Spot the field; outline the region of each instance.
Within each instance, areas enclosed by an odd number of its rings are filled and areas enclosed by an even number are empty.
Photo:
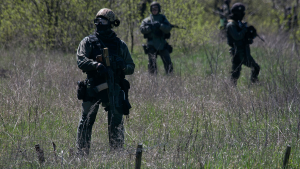
[[[227,46],[225,42],[212,41],[201,44],[195,49],[176,49],[172,55],[175,71],[174,75],[164,75],[161,59],[158,57],[159,67],[159,74],[151,77],[147,72],[147,57],[139,50],[132,54],[136,65],[135,74],[126,77],[131,82],[130,97],[132,108],[129,118],[124,118],[125,130],[125,151],[111,152],[108,145],[107,122],[107,115],[103,108],[99,110],[93,129],[91,153],[89,157],[79,159],[72,155],[72,151],[76,153],[76,131],[81,112],[81,101],[76,100],[76,82],[85,78],[84,74],[77,68],[75,52],[65,53],[54,51],[34,51],[23,48],[7,49],[1,48],[0,69],[0,168],[134,168],[136,147],[139,143],[143,143],[142,168],[282,168],[285,146],[290,145],[292,150],[289,162],[289,168],[300,168],[299,134],[300,126],[300,93],[299,76],[300,60],[297,47],[283,38],[266,37],[266,44],[257,40],[252,46],[252,55],[261,67],[260,80],[259,84],[250,84],[250,69],[244,66],[237,87],[232,87],[229,82],[229,75],[231,64]],[[44,151],[45,163],[39,164],[35,149],[35,144],[39,144]],[[56,144],[56,158],[52,143]]]

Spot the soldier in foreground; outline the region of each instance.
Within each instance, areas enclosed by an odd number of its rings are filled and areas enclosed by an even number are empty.
[[[80,42],[77,52],[77,62],[78,66],[83,72],[87,74],[87,79],[78,83],[78,99],[83,100],[82,107],[82,113],[77,132],[77,145],[79,155],[88,155],[91,141],[92,127],[95,121],[99,105],[100,103],[108,113],[108,126],[109,142],[111,149],[115,150],[122,149],[124,140],[123,127],[123,115],[128,115],[129,113],[130,105],[128,101],[128,91],[130,87],[129,82],[125,79],[125,75],[129,75],[133,74],[135,66],[126,44],[118,38],[112,28],[119,26],[120,22],[117,18],[112,10],[104,8],[97,13],[94,21],[96,28],[95,33],[86,37]]]
[[[173,66],[171,61],[170,54],[172,51],[172,47],[167,43],[165,39],[166,39],[170,36],[170,32],[172,28],[171,24],[169,22],[166,17],[162,14],[160,14],[161,10],[161,7],[159,3],[155,2],[154,2],[150,4],[150,9],[151,13],[150,16],[144,19],[140,27],[141,33],[144,34],[144,38],[147,38],[147,46],[144,46],[145,53],[148,54],[149,61],[148,62],[148,70],[150,74],[157,74],[157,65],[156,63],[157,55],[160,55],[164,65],[165,72],[168,74],[173,72]]]
[[[231,14],[226,28],[227,34],[227,42],[230,47],[230,53],[232,56],[232,64],[231,79],[232,83],[236,86],[237,85],[237,81],[240,76],[241,69],[243,64],[244,65],[251,68],[251,82],[254,83],[258,82],[258,76],[260,71],[260,67],[253,58],[250,53],[250,44],[252,44],[255,37],[256,31],[253,26],[247,27],[247,23],[242,23],[242,20],[245,14],[245,6],[241,3],[235,3],[231,9]],[[253,32],[255,33],[253,37]]]

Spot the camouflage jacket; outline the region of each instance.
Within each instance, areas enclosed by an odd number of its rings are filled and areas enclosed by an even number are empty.
[[[142,34],[147,34],[148,39],[147,40],[147,44],[153,46],[157,50],[163,50],[165,46],[166,42],[167,43],[165,39],[165,34],[171,33],[170,32],[172,28],[169,22],[166,18],[165,15],[161,14],[153,15],[151,13],[151,15],[143,20],[141,26],[140,25],[140,30]],[[161,25],[159,29],[162,33],[163,34],[159,35],[154,31],[152,31],[149,25],[150,24],[155,21],[158,21]]]
[[[93,47],[89,40],[89,38],[88,36],[84,38],[80,43],[77,50],[77,64],[80,69],[84,72],[86,72],[95,71],[98,63],[92,59],[91,60],[92,51]],[[133,74],[135,66],[135,65],[130,54],[127,46],[125,42],[121,40],[120,49],[120,53],[119,57],[123,58],[125,62],[126,66],[125,71],[124,69],[124,74],[127,75]]]

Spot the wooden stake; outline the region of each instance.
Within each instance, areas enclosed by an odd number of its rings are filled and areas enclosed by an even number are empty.
[[[283,169],[286,169],[288,165],[289,158],[291,150],[291,146],[289,145],[287,145],[287,147],[284,158],[283,165]]]
[[[54,142],[52,142],[54,155],[55,162],[57,162],[57,157],[56,150],[56,146]]]
[[[45,162],[44,154],[42,149],[41,149],[39,144],[35,145],[35,148],[37,153],[38,159],[40,163],[41,164]]]
[[[135,169],[140,169],[141,167],[142,154],[142,150],[143,148],[142,143],[140,143],[137,148],[136,153],[136,160]]]

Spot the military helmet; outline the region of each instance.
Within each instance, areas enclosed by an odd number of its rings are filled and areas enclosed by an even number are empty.
[[[150,12],[152,12],[152,6],[158,6],[158,10],[160,10],[157,12],[161,12],[161,7],[159,3],[155,1],[151,3],[150,6]]]
[[[96,15],[96,18],[100,17],[104,17],[105,18],[109,21],[110,21],[111,25],[111,27],[117,26],[115,27],[119,26],[120,22],[120,21],[116,16],[114,12],[110,9],[106,8],[102,8],[101,11],[100,9]]]
[[[232,6],[231,10],[231,14],[232,13],[234,14],[241,13],[245,12],[245,8],[246,9],[244,4],[240,3],[236,3]]]

